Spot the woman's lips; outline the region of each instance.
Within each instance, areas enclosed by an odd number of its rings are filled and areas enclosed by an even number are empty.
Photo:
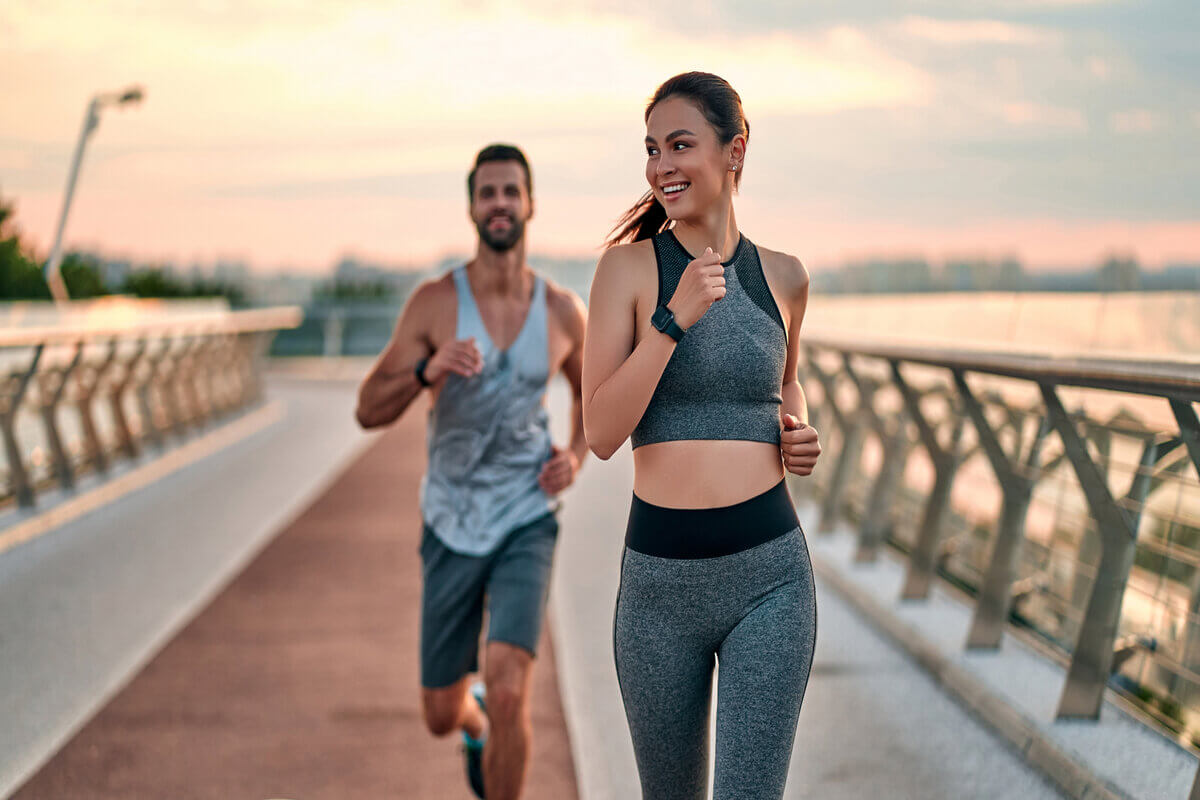
[[[671,202],[676,200],[690,188],[690,183],[686,182],[674,183],[663,186],[660,190],[662,192],[665,202]],[[683,187],[678,190],[673,187]]]

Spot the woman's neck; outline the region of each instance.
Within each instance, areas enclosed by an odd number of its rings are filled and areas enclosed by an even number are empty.
[[[725,204],[700,218],[684,219],[678,220],[674,227],[674,233],[686,250],[695,257],[699,257],[707,247],[711,247],[724,261],[732,257],[740,236],[737,226],[732,204]]]

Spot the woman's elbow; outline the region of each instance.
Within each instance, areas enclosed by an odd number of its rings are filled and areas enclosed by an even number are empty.
[[[619,446],[612,446],[606,443],[593,442],[589,438],[588,443],[589,448],[593,454],[601,460],[606,461],[614,455]]]
[[[589,427],[587,423],[587,414],[584,418],[584,429],[585,439],[591,452],[601,460],[608,460],[620,448],[621,441],[614,442],[610,436],[606,436],[604,432],[594,430],[594,427]]]
[[[364,430],[369,430],[375,426],[374,420],[368,415],[362,407],[358,407],[355,412],[355,418],[358,425]]]
[[[359,426],[364,430],[369,430],[380,427],[386,424],[388,420],[382,418],[379,414],[360,402],[357,406],[355,412],[355,418]]]

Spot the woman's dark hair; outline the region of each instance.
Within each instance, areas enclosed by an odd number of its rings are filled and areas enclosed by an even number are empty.
[[[738,133],[749,137],[749,124],[744,115],[740,96],[727,81],[713,74],[701,72],[689,72],[674,76],[659,86],[647,106],[644,117],[647,121],[654,107],[660,102],[671,97],[683,97],[693,102],[714,129],[721,144],[729,144]],[[615,225],[606,242],[606,247],[650,238],[664,230],[668,221],[666,210],[650,190],[646,192],[638,202],[624,213]],[[742,173],[741,169],[734,175],[735,187],[740,184]]]

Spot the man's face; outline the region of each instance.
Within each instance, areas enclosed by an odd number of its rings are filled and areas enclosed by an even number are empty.
[[[515,161],[496,161],[481,164],[476,171],[474,190],[470,205],[470,215],[484,244],[496,252],[505,252],[517,244],[522,238],[525,225],[532,215],[532,200],[526,187],[526,175],[523,166]]]

